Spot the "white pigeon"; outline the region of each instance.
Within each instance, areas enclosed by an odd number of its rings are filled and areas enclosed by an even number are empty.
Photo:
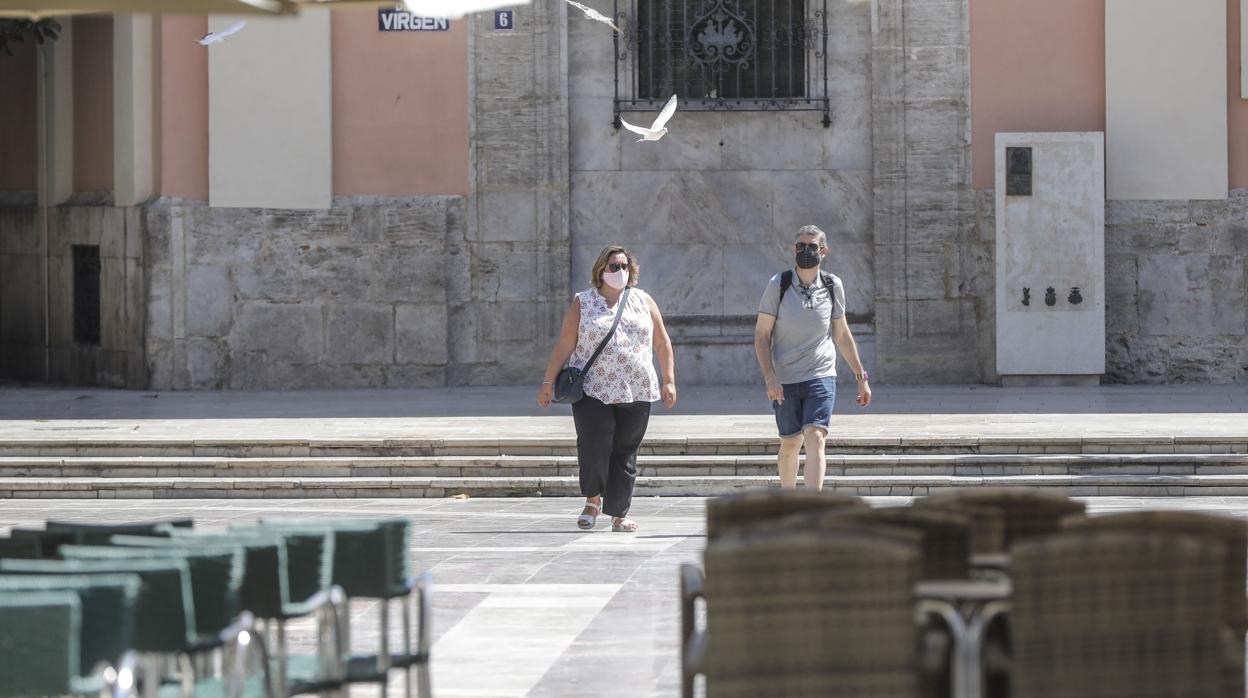
[[[621,30],[615,25],[611,19],[594,9],[574,0],[565,0],[568,4],[581,10],[587,18],[603,23],[610,27],[618,33]]]
[[[246,24],[246,20],[240,20],[222,30],[214,33],[210,32],[196,42],[197,43],[205,46],[223,41],[230,36],[242,29]]]
[[[518,5],[528,5],[531,0],[403,0],[403,4],[410,13],[421,17],[455,19],[461,18],[471,13]]]
[[[664,126],[674,114],[677,108],[677,96],[673,95],[667,103],[653,123],[650,128],[640,127],[629,123],[621,118],[622,125],[628,130],[640,135],[642,137],[636,142],[649,141],[659,141],[669,130]]]

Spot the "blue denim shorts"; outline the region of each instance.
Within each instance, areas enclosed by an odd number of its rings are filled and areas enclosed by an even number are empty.
[[[784,403],[772,402],[780,437],[791,437],[802,433],[806,426],[821,426],[825,431],[829,428],[836,395],[836,377],[825,377],[792,384],[783,384]]]

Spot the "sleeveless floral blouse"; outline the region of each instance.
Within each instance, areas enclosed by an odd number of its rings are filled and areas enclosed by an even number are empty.
[[[659,385],[653,362],[653,325],[647,293],[633,286],[615,334],[584,377],[583,385],[585,393],[607,404],[616,404],[640,401],[653,402],[660,399]],[[571,365],[584,367],[613,324],[616,307],[608,307],[606,300],[595,287],[575,294],[580,306],[580,320],[577,345],[570,360]]]

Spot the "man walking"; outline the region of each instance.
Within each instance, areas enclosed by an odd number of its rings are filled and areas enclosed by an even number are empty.
[[[836,349],[840,349],[857,380],[857,404],[864,407],[870,404],[872,393],[845,315],[844,289],[840,278],[821,270],[820,266],[828,251],[825,232],[816,226],[807,224],[798,230],[794,248],[796,268],[772,276],[761,299],[755,330],[755,351],[775,413],[780,439],[778,465],[781,487],[795,490],[801,450],[804,444],[807,459],[804,475],[806,487],[818,491],[822,489],[826,468],[824,448],[836,394]]]

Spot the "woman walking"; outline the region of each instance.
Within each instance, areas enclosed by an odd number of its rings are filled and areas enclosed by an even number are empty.
[[[571,404],[576,431],[581,493],[586,497],[586,505],[577,520],[579,529],[592,529],[600,512],[612,517],[612,531],[635,532],[638,524],[628,517],[637,472],[636,455],[648,425],[651,403],[661,399],[669,410],[677,401],[674,371],[674,352],[656,302],[637,285],[639,265],[624,247],[609,246],[600,253],[591,270],[592,287],[576,294],[564,317],[561,333],[553,349],[537,399],[540,406],[546,408],[553,399],[553,385],[560,370],[567,364],[583,369],[601,345],[602,349],[583,378],[584,397]],[[657,351],[662,381],[657,378],[651,357]]]

